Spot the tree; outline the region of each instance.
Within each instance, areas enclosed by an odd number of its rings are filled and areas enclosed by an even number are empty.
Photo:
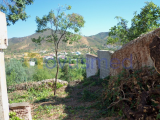
[[[6,69],[7,81],[7,85],[12,85],[13,84],[25,82],[28,78],[26,73],[25,69],[20,61],[16,59],[11,59],[10,62],[6,62],[6,67],[5,65]]]
[[[23,21],[27,19],[29,16],[28,17],[25,11],[26,5],[30,5],[32,4],[34,0],[2,0],[0,6],[0,11],[4,12],[6,15],[7,24],[8,26],[12,24],[14,24],[19,20],[23,20]]]
[[[56,93],[56,87],[57,79],[59,68],[58,59],[57,55],[59,48],[59,43],[60,41],[67,42],[69,41],[70,44],[75,41],[77,41],[82,37],[78,34],[80,30],[80,28],[84,26],[85,21],[84,21],[82,16],[78,14],[74,13],[66,15],[64,12],[66,10],[70,10],[71,8],[71,6],[67,6],[63,7],[64,6],[60,7],[60,5],[57,10],[57,14],[56,17],[54,11],[51,10],[48,15],[44,15],[41,20],[38,16],[37,18],[36,16],[37,28],[36,32],[43,32],[47,30],[50,30],[51,32],[51,34],[47,36],[43,37],[40,37],[40,36],[36,39],[37,38],[32,38],[32,41],[36,43],[41,44],[42,41],[44,41],[48,42],[54,46],[56,58],[57,68],[55,79],[55,83],[54,96]],[[66,31],[68,30],[73,30],[76,34],[71,33],[73,32]],[[50,27],[48,26],[49,24],[50,26]]]
[[[155,29],[156,28],[160,27],[160,7],[156,5],[152,2],[144,2],[146,3],[146,7],[145,5],[141,10],[140,14],[137,14],[137,12],[134,12],[134,18],[133,16],[131,27],[129,31],[128,37],[129,39],[133,39],[137,37],[143,33],[148,32]]]
[[[142,34],[150,31],[155,29],[156,28],[160,27],[160,7],[159,7],[152,2],[145,2],[146,4],[146,6],[144,6],[139,14],[136,13],[138,12],[134,12],[134,16],[131,21],[132,21],[131,26],[129,29],[127,26],[128,21],[122,18],[123,17],[116,16],[117,19],[120,20],[117,25],[118,26],[111,27],[109,34],[109,35],[108,39],[107,44],[113,44],[119,41],[122,44],[124,44],[136,38]]]
[[[110,30],[108,39],[107,43],[111,43],[111,44],[115,43],[119,41],[122,43],[126,43],[128,41],[127,38],[127,31],[128,33],[127,25],[128,21],[119,16],[114,17],[119,21],[117,25],[117,26],[112,27]]]

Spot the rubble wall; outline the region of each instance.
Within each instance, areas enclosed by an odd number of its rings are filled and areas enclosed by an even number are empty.
[[[156,46],[150,45],[153,44],[153,40],[155,41],[157,40],[160,35],[160,28],[159,28],[155,30],[137,38],[124,45],[121,49],[114,52],[114,54],[112,54],[111,59],[110,66],[111,64],[110,75],[112,76],[116,75],[121,72],[123,68],[128,70],[131,69],[138,69],[145,66],[156,66],[155,63],[159,64],[157,63],[158,59],[156,61],[156,57],[157,58],[159,58],[160,54],[160,53],[157,52],[159,51],[155,51],[155,53],[152,48],[160,48],[160,42],[158,42],[155,44],[154,45]],[[154,54],[155,55],[150,55],[150,53]],[[155,57],[150,57],[153,56]],[[156,40],[154,40],[155,38]],[[159,50],[160,52],[160,49]],[[155,61],[154,60],[155,58]]]

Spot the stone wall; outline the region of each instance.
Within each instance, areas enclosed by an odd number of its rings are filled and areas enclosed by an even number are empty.
[[[108,76],[110,73],[110,62],[111,56],[113,53],[113,51],[103,50],[99,50],[98,53],[98,61],[100,72],[100,78],[104,78]]]
[[[87,78],[91,76],[96,75],[98,71],[98,65],[97,56],[96,55],[86,54],[86,74]]]
[[[98,65],[98,69],[100,70],[100,78],[104,78],[108,76],[109,75],[114,76],[121,72],[124,69],[128,71],[128,73],[130,69],[139,69],[142,67],[146,66],[155,67],[156,70],[159,74],[160,72],[160,48],[160,28],[159,28],[155,30],[139,37],[131,41],[124,45],[123,46],[122,48],[114,52],[113,51],[101,50],[98,51],[98,55],[97,59]],[[95,75],[97,68],[96,69],[92,69],[91,68],[87,69],[87,77],[94,75]],[[85,57],[89,59],[88,63],[91,67],[91,60],[92,58],[96,59],[96,57],[88,54],[87,56]],[[95,62],[92,62],[93,65],[96,64]]]
[[[112,61],[111,62],[116,64],[112,64],[112,66],[110,70],[110,75],[112,76],[116,75],[121,72],[123,68],[128,69],[126,70],[133,69],[138,69],[145,66],[153,66],[158,70],[160,67],[160,61],[159,63],[160,57],[160,38],[158,38],[160,35],[160,28],[156,29],[156,30],[144,35],[137,38],[124,45],[120,50],[115,51],[115,52],[111,57]]]
[[[20,119],[27,120],[32,120],[31,112],[31,108],[29,103],[25,102],[21,103],[13,103],[9,105],[9,107],[10,113],[11,111],[16,113],[16,116],[20,118]]]
[[[40,86],[45,85],[46,88],[53,88],[53,82],[55,82],[55,79],[48,79],[44,80],[36,82],[29,82],[13,85],[14,86],[9,86],[7,87],[8,91],[12,90],[10,91],[15,90],[26,90],[34,87],[34,89],[38,89]],[[57,79],[57,83],[59,83],[63,85],[67,85],[69,83],[66,81],[62,81],[64,80]]]

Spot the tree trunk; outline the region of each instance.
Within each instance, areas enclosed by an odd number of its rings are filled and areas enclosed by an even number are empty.
[[[57,69],[55,79],[55,83],[54,81],[55,85],[54,88],[55,86],[54,91],[54,96],[56,94],[56,90],[57,80],[59,69],[58,56],[57,57],[58,50],[56,48],[55,53],[56,51],[56,57]]]

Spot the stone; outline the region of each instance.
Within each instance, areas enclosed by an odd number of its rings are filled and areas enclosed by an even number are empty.
[[[160,55],[160,49],[159,51],[160,45],[159,39],[160,33],[160,28],[159,28],[155,30],[139,37],[135,39],[124,45],[123,46],[122,48],[114,52],[111,57],[110,74],[112,76],[116,75],[122,71],[124,69],[128,71],[131,69],[140,69],[141,67],[148,66],[153,67],[154,65],[157,70],[157,72],[160,72],[160,64],[159,62],[160,58],[159,53]]]
[[[12,110],[12,112],[16,112],[16,116],[20,118],[21,119],[28,120],[32,120],[31,112],[31,108],[29,103],[25,102],[21,102],[23,103],[13,103],[9,105],[9,109],[11,113]]]
[[[51,87],[51,88],[53,87],[49,84],[51,83],[51,85],[54,81],[55,83],[55,79],[48,79],[44,80],[36,82],[28,82],[15,85],[11,86],[8,86],[7,89],[12,91],[13,89],[16,90],[25,90],[29,89],[33,87],[36,89],[43,84],[45,84],[45,86],[46,88]],[[57,83],[60,83],[64,85],[67,85],[69,83],[66,81],[62,81],[64,80],[57,79]]]

